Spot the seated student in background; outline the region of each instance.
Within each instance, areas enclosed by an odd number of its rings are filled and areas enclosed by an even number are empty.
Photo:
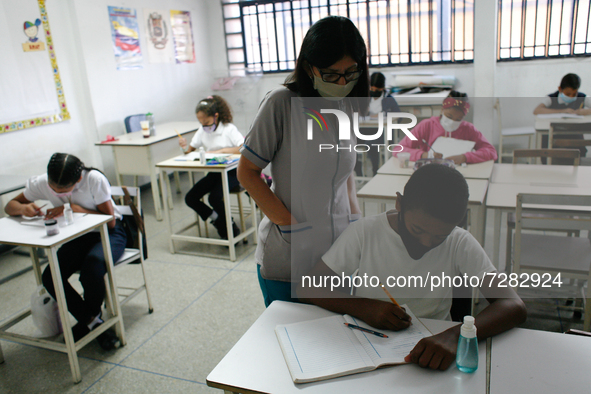
[[[466,214],[468,199],[468,187],[465,179],[457,170],[438,164],[428,164],[415,171],[404,188],[404,196],[397,193],[396,210],[358,220],[346,229],[308,275],[318,278],[328,276],[351,276],[358,270],[357,276],[377,276],[399,304],[407,304],[417,317],[449,320],[452,300],[452,288],[448,286],[431,289],[418,286],[388,287],[388,277],[435,276],[467,275],[482,278],[485,273],[497,273],[482,247],[469,232],[456,226]],[[407,328],[411,323],[405,311],[387,299],[382,289],[372,286],[355,288],[355,295],[349,295],[349,289],[331,292],[330,287],[302,287],[301,282],[297,292],[300,300],[317,305],[334,312],[354,316],[377,328],[399,330]],[[499,287],[499,278],[495,276],[492,280],[487,278],[480,290],[491,304],[475,317],[478,337],[483,339],[505,331],[525,321],[526,317],[525,305],[511,287]],[[447,369],[454,359],[461,325],[456,325],[448,330],[420,341],[405,360],[435,369]]]
[[[435,153],[430,148],[439,137],[448,137],[461,140],[475,141],[473,151],[459,155],[447,157],[457,164],[467,163],[472,164],[497,159],[497,153],[495,149],[479,131],[470,123],[463,120],[467,114],[470,107],[466,94],[453,91],[443,102],[441,115],[425,119],[412,129],[412,133],[417,139],[416,141],[410,140],[407,136],[398,143],[404,147],[403,152],[411,153],[410,161],[415,161],[419,159],[432,157],[441,158],[441,154]]]
[[[185,153],[189,153],[201,147],[208,153],[224,153],[239,154],[239,150],[244,142],[244,137],[232,122],[233,118],[229,105],[222,97],[215,95],[204,99],[199,102],[196,109],[196,116],[201,125],[193,137]],[[228,239],[227,231],[221,174],[210,172],[192,187],[185,197],[185,201],[188,206],[197,212],[204,221],[210,219],[222,239]],[[239,185],[235,169],[228,172],[228,185],[230,190]],[[234,237],[241,232],[232,219]],[[185,138],[179,138],[179,144],[184,150],[187,145]],[[207,206],[200,198],[209,193],[208,201],[211,207]]]
[[[368,108],[370,117],[377,116],[380,112],[384,113],[384,120],[388,112],[402,112],[393,96],[387,92],[385,85],[386,77],[380,72],[375,72],[371,74],[370,81],[370,94],[371,100]],[[377,173],[379,166],[379,158],[380,154],[378,149],[372,149],[367,152],[367,154],[372,164],[372,170],[373,174]],[[371,134],[375,133],[374,128],[363,128],[359,131],[363,134]],[[357,175],[361,175],[361,166],[364,164],[360,161],[357,161],[355,169]]]
[[[8,215],[33,217],[43,213],[33,201],[40,200],[48,200],[54,207],[46,211],[45,218],[50,219],[62,216],[65,203],[70,203],[73,212],[113,215],[113,219],[107,223],[113,261],[116,262],[122,255],[126,246],[127,237],[121,222],[122,216],[112,200],[110,184],[106,177],[98,170],[86,167],[76,156],[63,153],[54,153],[49,161],[46,174],[32,177],[27,181],[24,192],[8,202],[4,210]],[[60,247],[57,254],[68,309],[78,322],[72,329],[74,340],[78,340],[103,323],[101,312],[101,308],[106,292],[104,277],[106,272],[106,267],[100,233],[92,232],[71,240]],[[109,329],[97,338],[102,349],[108,350],[116,348],[119,341],[115,333]],[[55,298],[55,291],[49,265],[42,274],[42,282],[49,293]],[[67,280],[78,270],[80,274],[79,279],[84,291],[82,297]]]
[[[541,114],[563,113],[581,115],[591,115],[591,99],[579,90],[581,83],[581,79],[577,74],[569,73],[564,76],[561,81],[557,91],[548,95],[544,101],[536,107],[533,113],[536,115]],[[561,134],[560,139],[584,140],[584,136],[580,134]],[[553,164],[572,164],[572,160],[554,159]],[[548,135],[542,135],[542,148],[548,148]],[[587,151],[586,147],[574,148],[579,149],[581,153],[581,157],[585,157]],[[541,160],[545,163],[545,159]]]

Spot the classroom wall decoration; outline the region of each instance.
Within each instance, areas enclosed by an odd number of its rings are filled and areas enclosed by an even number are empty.
[[[70,119],[62,86],[45,4],[46,0],[24,0],[17,2],[0,2],[0,57],[2,61],[0,65],[0,133],[19,130],[59,122]]]
[[[174,52],[172,36],[170,29],[170,21],[168,18],[168,11],[149,9],[143,9],[144,18],[144,22],[147,45],[148,58],[150,63],[172,63],[174,59]]]
[[[111,32],[116,63],[118,70],[130,70],[143,68],[141,51],[139,37],[139,31],[136,12],[136,9],[109,6],[109,19],[111,27]]]
[[[195,58],[190,12],[186,11],[171,10],[170,12],[172,33],[174,42],[176,63],[195,63]]]

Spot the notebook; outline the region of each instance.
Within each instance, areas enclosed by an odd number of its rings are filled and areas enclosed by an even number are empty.
[[[293,381],[297,383],[313,382],[373,370],[383,366],[391,365],[404,364],[404,359],[414,347],[419,340],[432,335],[426,327],[414,315],[406,305],[404,305],[408,314],[412,317],[413,324],[403,331],[376,330],[382,333],[387,334],[390,338],[383,338],[354,329],[349,328],[343,324],[346,322],[372,329],[367,323],[348,315],[340,315],[308,321],[276,326],[275,331]]]
[[[566,113],[552,113],[548,114],[539,114],[535,116],[540,119],[552,119],[571,118],[584,118],[584,116],[576,114]]]
[[[475,144],[475,141],[461,140],[452,138],[444,137],[438,137],[435,141],[432,146],[433,151],[437,152],[442,154],[444,158],[463,154],[472,150]]]

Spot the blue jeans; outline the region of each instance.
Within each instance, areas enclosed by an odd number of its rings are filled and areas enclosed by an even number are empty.
[[[96,232],[91,232],[64,244],[57,252],[58,259],[68,310],[78,321],[84,324],[88,324],[89,320],[100,313],[106,290],[104,279],[106,268],[100,233]],[[113,261],[115,263],[123,254],[126,244],[126,235],[121,223],[118,219],[114,228],[109,230],[109,236]],[[42,283],[47,290],[55,299],[55,292],[49,264],[42,274]],[[68,277],[80,270],[80,281],[84,290],[84,298],[69,284]]]
[[[265,305],[267,307],[275,300],[291,302],[300,302],[299,299],[295,298],[291,296],[292,292],[292,287],[296,285],[295,283],[271,280],[264,279],[261,275],[260,270],[260,265],[257,265],[257,273],[260,287],[263,294]],[[295,293],[295,288],[293,290]]]

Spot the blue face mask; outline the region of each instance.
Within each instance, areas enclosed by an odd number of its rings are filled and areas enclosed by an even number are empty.
[[[567,96],[563,93],[561,92],[558,97],[565,103],[568,104],[572,103],[577,100],[577,97],[571,97]]]

